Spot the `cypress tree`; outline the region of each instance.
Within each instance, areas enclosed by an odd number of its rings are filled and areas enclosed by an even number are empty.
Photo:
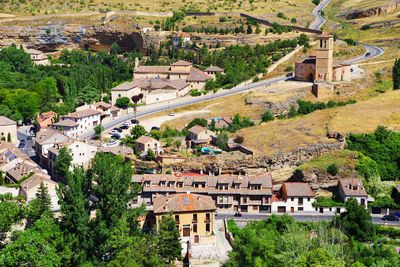
[[[51,207],[51,200],[50,196],[48,192],[48,188],[45,186],[43,182],[41,182],[37,192],[36,195],[38,202],[41,215],[42,214],[46,211],[50,211]]]
[[[396,59],[394,64],[392,73],[393,79],[393,90],[400,89],[400,60],[398,59]]]

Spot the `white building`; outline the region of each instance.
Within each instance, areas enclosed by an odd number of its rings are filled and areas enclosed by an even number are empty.
[[[53,124],[53,128],[60,131],[64,132],[69,137],[77,138],[84,133],[92,129],[96,126],[100,124],[101,120],[100,116],[101,112],[94,109],[85,109],[74,112],[62,117],[61,121],[57,123]]]
[[[48,166],[48,149],[53,146],[60,143],[64,143],[69,142],[71,138],[67,136],[60,132],[53,129],[49,129],[45,131],[43,131],[38,133],[36,138],[35,139],[35,149],[37,154],[39,158],[40,164],[43,166]]]
[[[338,184],[338,191],[341,198],[344,202],[348,200],[350,198],[356,198],[359,204],[363,206],[367,207],[367,203],[368,195],[360,179],[355,179],[349,178],[351,179],[339,179]]]
[[[97,146],[88,143],[84,141],[71,140],[64,143],[60,143],[56,144],[48,149],[48,169],[51,174],[55,175],[54,163],[59,153],[59,150],[63,147],[67,147],[73,159],[71,163],[71,170],[75,166],[83,166],[86,168],[94,157],[97,151]]]
[[[34,49],[27,49],[26,52],[30,54],[31,59],[35,65],[50,65],[50,62],[47,56],[41,51]]]
[[[315,196],[311,188],[308,183],[292,182],[285,182],[281,187],[277,197],[276,195],[272,204],[272,213],[285,213],[308,212],[315,212],[315,209],[312,205],[315,200]]]
[[[175,47],[179,45],[179,41],[182,40],[182,42],[183,46],[187,46],[185,45],[190,44],[191,40],[190,34],[184,32],[180,33],[177,33],[172,36],[172,41]]]

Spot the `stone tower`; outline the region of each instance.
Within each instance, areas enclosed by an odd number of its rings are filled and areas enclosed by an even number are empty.
[[[315,80],[320,81],[331,81],[333,73],[333,36],[328,34],[323,33],[317,36],[316,62],[315,76]]]

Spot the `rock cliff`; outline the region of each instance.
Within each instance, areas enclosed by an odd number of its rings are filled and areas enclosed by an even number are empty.
[[[385,5],[367,9],[363,10],[356,10],[349,12],[344,13],[338,16],[343,16],[347,19],[349,20],[353,19],[366,18],[364,17],[378,16],[386,14],[395,12],[396,10],[400,8],[400,3],[398,2],[392,2],[392,3]]]

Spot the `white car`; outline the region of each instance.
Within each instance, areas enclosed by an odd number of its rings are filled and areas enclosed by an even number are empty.
[[[170,116],[175,116],[175,113],[173,112],[171,112],[167,115]]]
[[[118,144],[117,143],[117,141],[113,140],[112,140],[106,144],[106,146],[110,146]]]
[[[124,125],[128,125],[128,126],[132,124],[131,121],[127,120],[129,121],[127,121],[123,123]]]
[[[115,130],[113,130],[109,132],[110,135],[119,134],[119,132]]]

